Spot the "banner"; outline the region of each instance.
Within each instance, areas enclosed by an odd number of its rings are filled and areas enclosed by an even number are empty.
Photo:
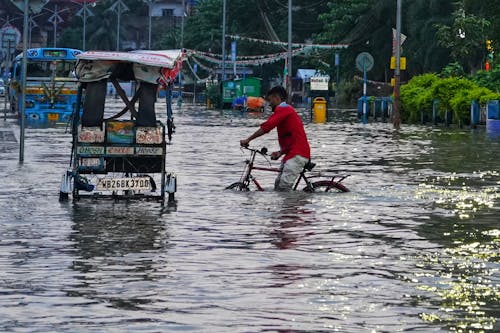
[[[392,55],[395,55],[396,53],[397,48],[396,44],[396,40],[397,30],[393,28],[392,30],[393,34],[392,49]],[[400,45],[401,47],[406,40],[407,38],[407,36],[402,33],[401,34],[401,40]]]
[[[232,41],[234,42],[231,42],[231,60],[232,62],[236,62],[236,41]]]
[[[263,56],[259,58],[244,60],[239,60],[235,61],[235,64],[240,65],[254,66],[258,66],[266,64],[274,63],[287,58],[288,54],[287,52],[283,52],[276,54],[271,54],[267,56]],[[189,55],[218,65],[222,65],[222,59],[219,59],[217,54],[216,57],[207,55],[202,52],[199,52],[191,50],[190,51]],[[292,51],[292,56],[295,56],[301,53],[305,52],[306,48],[299,48],[301,49],[296,49]]]
[[[308,47],[312,48],[327,49],[340,49],[347,48],[350,44],[310,44],[296,43],[292,43],[292,47],[301,48]],[[253,42],[257,42],[267,44],[279,46],[288,46],[288,43],[284,42],[259,39],[255,38],[245,37],[234,35],[225,35],[228,37],[235,40],[244,40]]]

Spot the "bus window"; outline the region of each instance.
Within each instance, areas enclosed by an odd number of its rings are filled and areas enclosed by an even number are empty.
[[[27,77],[52,77],[53,75],[56,77],[70,77],[76,61],[28,61]]]

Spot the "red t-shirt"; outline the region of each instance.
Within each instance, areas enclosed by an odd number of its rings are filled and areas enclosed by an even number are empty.
[[[276,106],[273,113],[266,122],[262,123],[260,127],[266,133],[277,127],[278,136],[281,152],[285,154],[283,161],[284,162],[298,155],[310,159],[310,148],[304,128],[303,124],[299,116],[292,106],[285,103]]]

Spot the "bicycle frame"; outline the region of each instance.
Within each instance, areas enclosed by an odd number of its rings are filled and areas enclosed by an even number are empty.
[[[281,173],[283,169],[279,168],[267,167],[254,166],[254,162],[257,154],[258,153],[264,156],[266,155],[260,151],[250,148],[246,148],[251,151],[250,159],[246,161],[247,166],[246,166],[240,179],[240,181],[248,187],[250,183],[250,181],[254,183],[258,191],[264,191],[263,187],[260,184],[256,178],[252,175],[252,171],[256,170]],[[311,187],[311,183],[305,175],[306,171],[304,168],[301,172],[294,186],[293,185],[293,190],[296,190],[302,179],[305,181],[307,187]]]

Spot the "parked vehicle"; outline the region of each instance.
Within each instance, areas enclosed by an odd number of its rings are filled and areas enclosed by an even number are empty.
[[[60,199],[65,200],[71,192],[74,200],[85,198],[140,199],[158,200],[163,203],[167,192],[169,201],[173,201],[176,190],[176,179],[174,174],[166,172],[166,137],[170,138],[170,128],[156,118],[155,108],[158,86],[163,85],[171,90],[172,83],[180,68],[185,55],[181,50],[163,51],[110,52],[91,51],[79,54],[75,72],[79,82],[76,104],[72,118],[72,130],[73,134],[70,169],[63,176],[60,193]],[[112,84],[125,107],[116,112],[116,101],[109,111],[105,105],[107,92],[106,88],[108,81]],[[120,83],[135,81],[135,93],[130,100]],[[167,124],[172,124],[171,108],[167,106]]]
[[[77,60],[76,56],[83,52],[77,49],[61,48],[38,48],[34,49],[28,49],[26,53],[27,61],[27,66],[25,106],[25,112],[24,117],[31,122],[37,122],[68,123],[71,115],[75,106],[77,90],[77,81],[74,72],[74,68]],[[21,87],[22,79],[22,60],[25,54],[20,54],[14,59],[13,68],[13,77],[10,86],[10,102],[12,110],[20,115],[21,106],[20,104],[22,91]]]

